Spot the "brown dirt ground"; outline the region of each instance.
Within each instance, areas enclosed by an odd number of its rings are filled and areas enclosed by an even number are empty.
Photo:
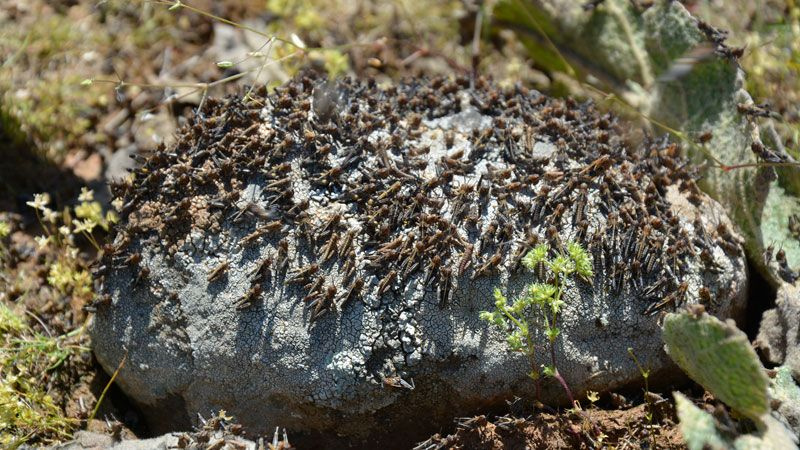
[[[621,449],[626,448],[684,448],[671,405],[666,401],[659,409],[666,405],[666,410],[655,414],[652,424],[646,420],[647,405],[643,404],[618,410],[593,408],[578,413],[570,412],[552,413],[542,412],[523,418],[511,416],[503,416],[490,420],[483,416],[457,420],[456,431],[445,438],[437,434],[419,445],[418,449],[468,449],[475,448],[499,450],[504,449],[564,449],[609,447]]]

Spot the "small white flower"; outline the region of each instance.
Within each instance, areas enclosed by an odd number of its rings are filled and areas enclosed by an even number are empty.
[[[73,225],[75,229],[75,233],[79,233],[84,232],[91,233],[96,224],[92,221],[88,219],[82,220],[73,219]]]
[[[26,202],[27,205],[32,207],[36,209],[41,209],[45,208],[50,201],[50,197],[48,193],[41,193],[37,194],[34,194],[34,200]]]
[[[43,207],[42,209],[43,215],[44,220],[51,223],[56,223],[56,222],[58,218],[58,213],[54,211],[47,207]]]
[[[77,259],[78,257],[79,250],[78,249],[74,247],[70,247],[69,249],[68,247],[67,253],[68,257],[72,259]]]
[[[93,196],[93,191],[89,189],[86,187],[82,187],[81,189],[81,193],[77,199],[81,202],[89,202],[93,201],[94,197]]]
[[[34,239],[36,242],[39,249],[46,247],[49,242],[50,238],[47,236],[45,236],[41,235],[43,236],[38,236]]]
[[[111,203],[112,206],[118,211],[119,211],[122,209],[123,205],[123,200],[120,198],[115,198]]]
[[[59,233],[66,237],[70,235],[71,233],[70,229],[68,225],[64,225],[58,228]]]

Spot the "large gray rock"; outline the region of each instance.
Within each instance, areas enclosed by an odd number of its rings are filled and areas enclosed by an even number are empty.
[[[115,186],[124,201],[124,224],[104,258],[104,281],[92,330],[95,353],[106,370],[113,371],[127,352],[128,358],[117,379],[119,386],[150,413],[152,428],[186,427],[196,414],[224,408],[252,432],[266,432],[279,425],[293,432],[325,433],[352,442],[414,442],[459,416],[502,403],[516,395],[533,395],[526,357],[508,352],[502,336],[478,319],[479,311],[491,308],[495,285],[514,296],[536,277],[520,267],[519,260],[533,242],[549,242],[555,250],[572,238],[583,243],[594,257],[596,275],[591,284],[579,280],[569,285],[556,350],[558,369],[578,395],[588,390],[607,391],[640,382],[641,375],[626,349],[652,370],[654,381],[681,376],[663,350],[658,322],[663,311],[699,301],[720,317],[736,317],[743,311],[747,277],[741,246],[720,207],[697,190],[674,145],[650,142],[634,152],[624,144],[614,118],[570,101],[551,100],[519,88],[502,92],[480,81],[469,91],[467,80],[411,83],[385,89],[343,81],[335,85],[301,77],[267,98],[246,105],[239,100],[209,101],[196,123],[181,132],[177,147],[158,150],[136,173],[136,184]],[[566,397],[556,382],[547,379],[541,392],[544,403],[565,403]],[[544,335],[537,330],[542,365],[548,362]]]

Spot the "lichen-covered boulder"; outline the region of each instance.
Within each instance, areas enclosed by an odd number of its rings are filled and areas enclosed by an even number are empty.
[[[104,276],[92,332],[97,359],[110,372],[127,356],[116,383],[151,414],[151,426],[161,429],[188,425],[197,414],[224,408],[251,431],[264,432],[283,425],[293,432],[323,433],[353,442],[414,442],[459,416],[534,392],[525,355],[508,352],[503,337],[479,320],[479,311],[490,308],[495,285],[513,296],[536,277],[521,267],[521,258],[536,242],[547,242],[555,253],[572,239],[582,243],[593,257],[595,278],[568,285],[556,349],[558,369],[575,391],[608,390],[638,382],[641,374],[627,352],[629,346],[657,379],[679,374],[663,350],[658,322],[663,312],[698,301],[720,317],[735,317],[743,311],[747,277],[741,246],[719,206],[699,192],[676,146],[663,142],[648,143],[635,150],[625,144],[616,118],[570,100],[553,100],[522,88],[500,90],[479,79],[471,89],[469,79],[416,81],[385,88],[345,80],[333,83],[301,76],[268,96],[207,101],[194,122],[181,131],[176,147],[156,149],[135,172],[135,182],[115,186],[115,194],[124,200],[123,224],[98,269]],[[541,395],[545,403],[563,403],[567,399],[557,382],[544,382]],[[543,330],[536,330],[537,341],[546,346]]]

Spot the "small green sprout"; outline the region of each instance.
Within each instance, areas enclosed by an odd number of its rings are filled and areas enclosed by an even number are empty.
[[[568,245],[568,252],[572,261],[575,263],[575,271],[585,282],[591,282],[593,275],[593,269],[589,255],[580,245],[574,242],[570,242]]]
[[[549,246],[545,244],[540,244],[524,256],[522,263],[530,270],[536,270],[539,266],[541,264],[545,262],[547,258],[549,250]]]
[[[551,257],[551,248],[546,244],[541,244],[532,249],[522,260],[524,266],[530,270],[540,274],[548,272],[544,282],[531,283],[523,290],[523,295],[510,304],[508,299],[499,288],[494,288],[494,311],[480,311],[479,318],[506,333],[506,342],[512,351],[526,353],[532,368],[531,376],[537,383],[537,396],[539,391],[539,380],[542,374],[557,379],[564,389],[573,405],[574,399],[568,386],[557,370],[555,354],[555,343],[560,333],[557,323],[558,316],[565,304],[563,296],[568,278],[575,275],[590,283],[594,275],[589,254],[577,243],[571,242],[567,244],[566,253],[557,252]],[[547,339],[550,350],[551,361],[550,365],[539,365],[536,360],[535,347],[531,330],[534,326],[539,326]]]
[[[647,404],[647,410],[646,408],[645,418],[650,426],[653,426],[654,414],[654,407],[649,389],[649,381],[650,369],[645,369],[641,364],[634,352],[633,348],[628,347],[627,351],[637,367],[644,380],[644,387],[645,397]],[[655,445],[654,439],[651,435],[651,445]]]

